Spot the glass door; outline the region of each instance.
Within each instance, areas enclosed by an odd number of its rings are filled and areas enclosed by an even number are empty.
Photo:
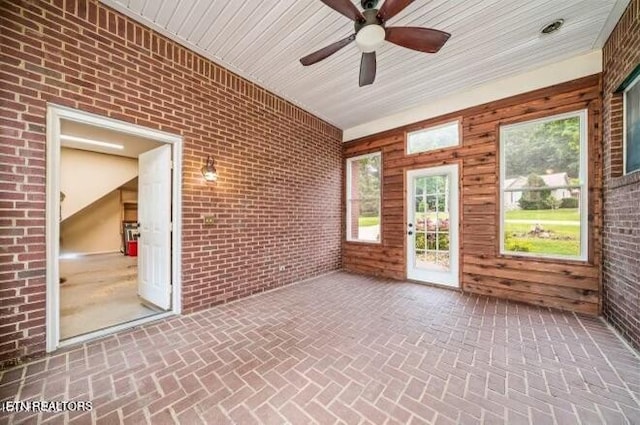
[[[407,278],[419,281],[450,286],[459,287],[458,230],[458,165],[449,165],[424,169],[407,171]]]

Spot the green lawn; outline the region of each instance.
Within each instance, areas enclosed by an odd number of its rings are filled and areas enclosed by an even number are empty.
[[[533,254],[576,256],[580,254],[580,225],[549,224],[544,221],[570,221],[578,224],[580,220],[578,209],[558,209],[556,210],[517,210],[505,212],[506,220],[530,220],[530,223],[513,223],[505,222],[505,250],[511,252],[527,252]],[[542,227],[550,236],[546,238],[537,237],[529,233],[539,221]]]
[[[550,231],[555,235],[567,237],[572,237],[579,238],[580,226],[562,225],[550,224],[546,224],[542,223],[543,229]],[[532,230],[535,224],[515,223],[510,223],[506,222],[505,225],[505,231],[511,233],[527,233]]]
[[[578,208],[574,209],[566,209],[544,210],[515,210],[505,212],[505,219],[532,220],[546,220],[569,221],[580,221],[580,216]]]
[[[579,238],[572,240],[559,240],[543,239],[527,237],[522,238],[512,237],[504,248],[508,251],[516,253],[521,252],[527,252],[533,254],[560,255],[573,256],[578,256],[580,253],[580,245]],[[522,250],[522,247],[526,247],[526,251]]]
[[[359,217],[359,227],[365,227],[377,225],[379,224],[379,217],[366,217],[363,216]]]
[[[580,252],[580,225],[554,224],[545,224],[544,221],[569,221],[580,222],[579,209],[558,209],[556,210],[520,210],[508,211],[505,215],[507,220],[531,220],[531,223],[505,223],[505,234],[507,238],[505,245],[505,249],[510,252],[526,252],[534,254],[577,256]],[[529,234],[537,221],[542,221],[542,227],[551,234],[549,238],[536,237]],[[366,227],[379,225],[380,217],[370,217],[360,216],[359,221],[359,227]],[[426,215],[435,220],[435,213],[431,214],[418,213],[419,217]],[[441,218],[446,218],[446,214],[440,213]]]

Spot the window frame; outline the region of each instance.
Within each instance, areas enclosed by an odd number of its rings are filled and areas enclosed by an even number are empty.
[[[454,119],[440,122],[436,124],[421,127],[414,130],[405,131],[405,155],[417,155],[442,150],[456,148],[460,147],[462,144],[462,118],[456,118]],[[458,139],[457,144],[444,147],[413,152],[410,151],[410,147],[409,138],[412,134],[431,131],[450,126],[454,124],[457,125]]]
[[[381,151],[351,157],[346,159],[346,171],[345,175],[346,181],[346,190],[345,195],[346,213],[345,217],[346,225],[346,230],[345,241],[352,243],[377,244],[382,244],[382,201],[383,179],[383,160]],[[380,167],[379,174],[380,186],[378,200],[379,222],[380,231],[378,240],[373,240],[353,239],[351,236],[352,229],[351,216],[351,201],[354,200],[350,197],[352,176],[351,167],[352,162],[377,156],[380,156]]]
[[[590,230],[588,220],[589,208],[589,171],[588,167],[589,147],[589,133],[588,129],[589,123],[588,119],[589,115],[588,108],[575,111],[551,115],[540,118],[509,123],[499,125],[499,183],[498,187],[499,193],[499,256],[504,257],[521,257],[533,259],[588,262],[589,252],[589,238]],[[541,123],[565,119],[573,117],[580,117],[580,156],[579,160],[580,168],[579,172],[580,208],[580,254],[575,256],[507,251],[505,249],[505,217],[504,198],[505,194],[504,185],[506,170],[505,166],[504,131],[509,128],[536,123]],[[556,187],[555,189],[576,187],[573,185]]]
[[[629,84],[624,90],[622,94],[623,100],[622,116],[623,144],[623,176],[630,175],[635,173],[640,172],[640,167],[634,170],[628,172],[627,169],[627,103],[627,93],[637,85],[640,86],[640,72]]]

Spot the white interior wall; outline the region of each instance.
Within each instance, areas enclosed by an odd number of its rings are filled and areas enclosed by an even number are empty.
[[[63,222],[60,229],[61,234],[60,247],[61,254],[89,254],[113,252],[118,252],[121,247],[121,213],[120,190],[114,190]]]
[[[131,158],[63,147],[61,151],[60,162],[60,189],[66,195],[61,204],[61,219],[64,221],[101,198],[134,178],[138,175],[138,162],[136,158]]]

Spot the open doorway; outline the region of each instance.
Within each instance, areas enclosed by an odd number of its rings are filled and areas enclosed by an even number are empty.
[[[92,338],[179,312],[179,237],[179,221],[172,218],[180,216],[180,171],[172,164],[179,164],[181,138],[164,133],[56,106],[49,106],[47,141],[47,350],[52,351],[58,347]]]

